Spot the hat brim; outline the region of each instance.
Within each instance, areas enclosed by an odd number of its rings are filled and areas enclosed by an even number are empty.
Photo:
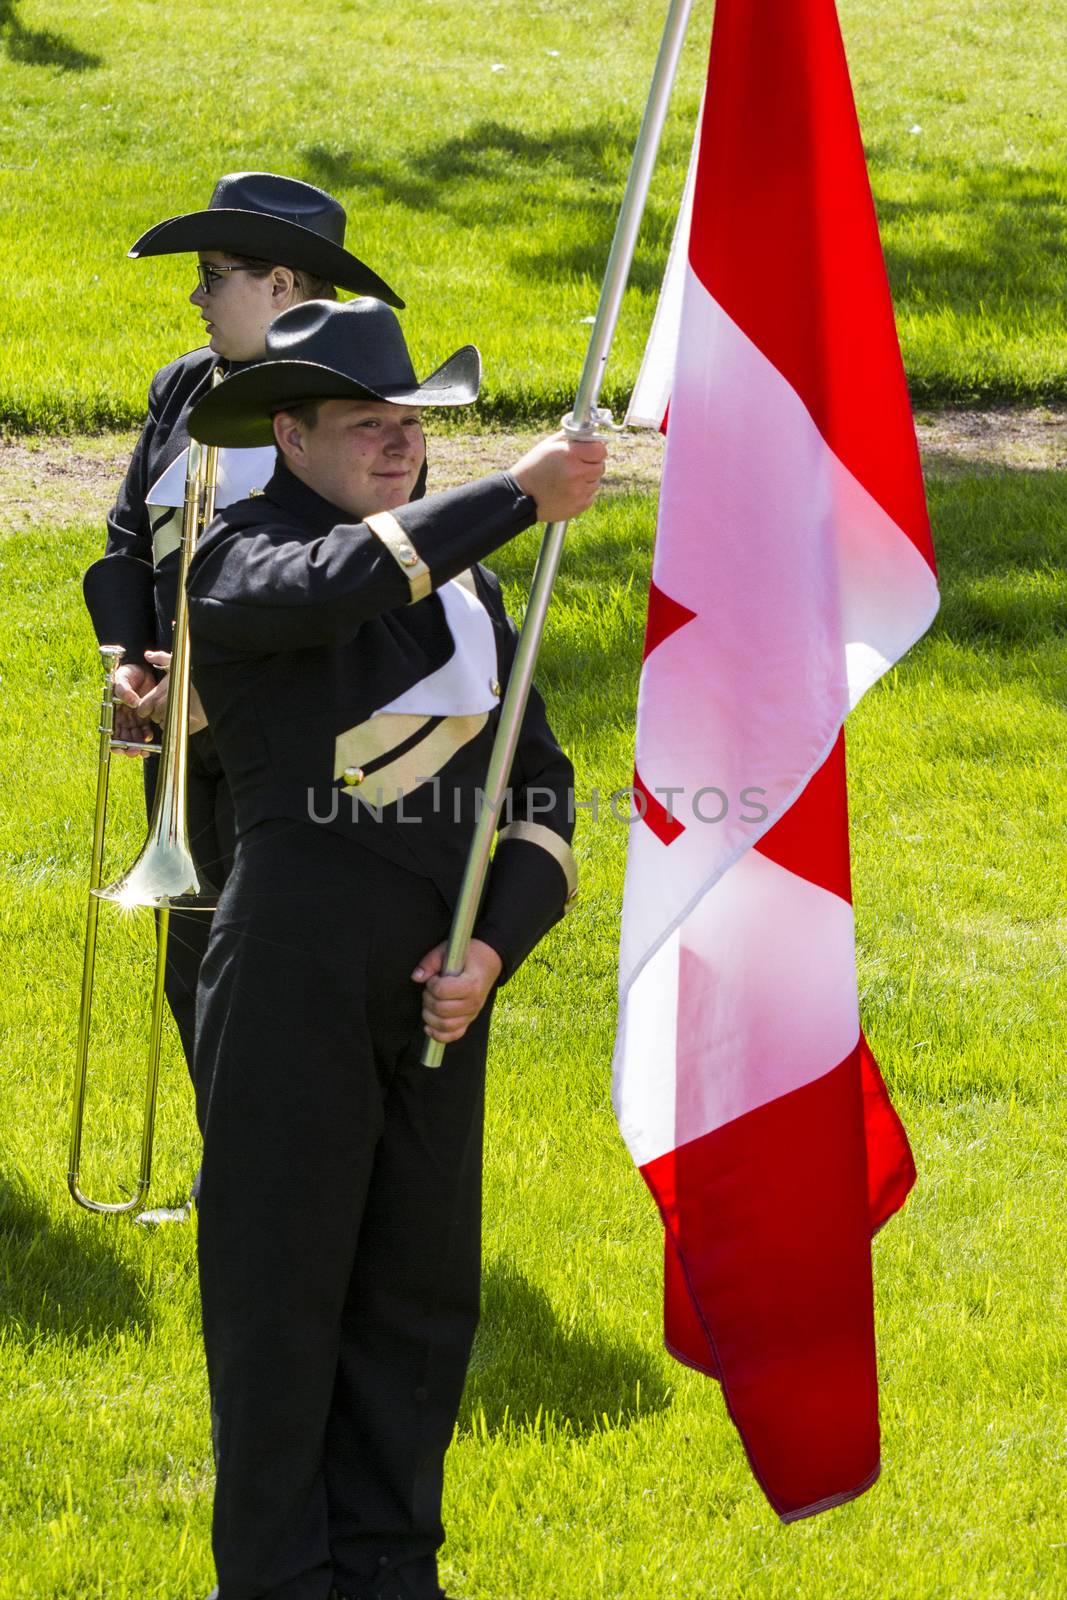
[[[333,399],[361,399],[424,407],[454,407],[472,403],[480,392],[481,358],[475,345],[464,346],[414,388],[384,387],[376,390],[324,364],[293,360],[266,361],[232,374],[201,397],[188,416],[189,435],[205,444],[243,448],[274,444],[273,418],[279,411],[311,401]]]
[[[134,243],[127,255],[136,258],[211,249],[258,258],[308,272],[350,292],[377,298],[399,310],[406,304],[387,283],[350,252],[302,225],[256,211],[230,208],[217,208],[181,215],[152,226]]]

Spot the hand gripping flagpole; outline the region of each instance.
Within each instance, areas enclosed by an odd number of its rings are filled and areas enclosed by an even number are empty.
[[[628,278],[693,0],[671,0],[647,103],[635,147],[573,410],[562,422],[567,437],[576,440],[595,438],[600,424],[610,421],[610,414],[599,410],[598,400]],[[559,521],[546,524],[488,769],[483,804],[478,815],[450,933],[444,968],[446,976],[463,971],[488,869],[493,838],[512,767],[543,634],[547,612],[569,522]],[[435,1068],[441,1065],[446,1045],[428,1038],[422,1051],[422,1064]]]

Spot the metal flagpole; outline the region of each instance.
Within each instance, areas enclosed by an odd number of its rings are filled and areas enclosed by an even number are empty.
[[[611,418],[598,409],[598,400],[628,278],[677,67],[693,0],[671,0],[648,99],[637,140],[602,286],[598,306],[573,409],[563,423],[565,433],[575,440],[594,438],[599,424]],[[511,770],[568,525],[563,521],[546,525],[487,773],[483,804],[476,823],[449,938],[444,974],[462,972],[489,865],[492,841]],[[440,1067],[445,1044],[427,1038],[421,1058],[426,1067]]]

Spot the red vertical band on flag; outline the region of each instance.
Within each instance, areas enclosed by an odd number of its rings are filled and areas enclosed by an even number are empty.
[[[726,1402],[765,1494],[784,1521],[813,1513],[863,1492],[878,1473],[879,1447],[865,1144],[857,1051],[824,1077],[646,1165],[642,1172],[660,1208],[676,1254],[668,1279],[667,1345],[685,1361],[722,1379]],[[833,1228],[833,1248],[827,1249],[826,1227]]]

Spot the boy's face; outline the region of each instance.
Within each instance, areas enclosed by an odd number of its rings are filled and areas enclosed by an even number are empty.
[[[275,437],[291,471],[323,496],[358,520],[379,511],[394,509],[409,502],[426,455],[420,408],[377,401],[331,399],[319,403],[317,424],[312,428],[283,412],[275,418]]]

